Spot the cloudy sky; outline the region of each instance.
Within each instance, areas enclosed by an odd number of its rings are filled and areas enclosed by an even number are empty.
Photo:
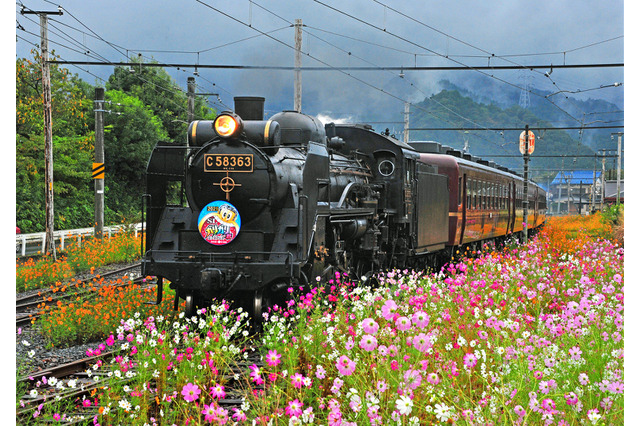
[[[521,88],[528,84],[536,89],[569,93],[578,98],[601,98],[620,103],[625,86],[600,88],[624,81],[624,68],[554,69],[548,78],[545,74],[552,68],[529,71],[481,70],[479,66],[561,65],[624,63],[624,4],[623,0],[543,1],[415,1],[363,0],[347,1],[325,0],[286,0],[90,1],[84,0],[62,1],[24,0],[16,3],[16,57],[29,56],[29,50],[39,42],[39,21],[35,15],[21,15],[20,10],[53,11],[62,6],[63,16],[52,15],[49,30],[50,46],[62,59],[71,61],[122,62],[132,55],[183,66],[166,69],[185,90],[187,76],[194,76],[194,65],[199,64],[196,79],[198,92],[220,94],[210,100],[213,106],[222,109],[233,105],[233,95],[266,96],[266,110],[293,108],[293,71],[273,69],[206,69],[204,65],[236,65],[244,67],[294,67],[294,21],[299,18],[303,21],[302,67],[330,68],[302,72],[302,106],[309,113],[366,120],[367,105],[385,101],[390,110],[401,112],[405,101],[419,101],[438,91],[438,81],[446,79],[462,85],[484,75],[506,88]],[[113,65],[79,65],[68,67],[90,83],[101,83],[112,73]],[[415,71],[411,67],[459,67],[467,70]],[[367,71],[349,68],[368,67]]]

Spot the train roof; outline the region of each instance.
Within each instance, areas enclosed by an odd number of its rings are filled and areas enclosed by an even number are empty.
[[[485,160],[471,154],[465,153],[456,149],[439,143],[434,141],[413,141],[408,143],[412,148],[421,153],[430,154],[428,153],[435,154],[450,155],[460,159],[464,162],[474,163],[491,168],[500,170],[500,171],[521,177],[522,175],[503,166],[499,165],[492,161]]]

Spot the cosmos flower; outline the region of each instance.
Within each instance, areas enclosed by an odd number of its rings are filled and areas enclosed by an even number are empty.
[[[181,393],[186,401],[188,402],[192,402],[198,399],[201,392],[201,391],[198,386],[191,383],[187,383],[187,384],[183,386]]]

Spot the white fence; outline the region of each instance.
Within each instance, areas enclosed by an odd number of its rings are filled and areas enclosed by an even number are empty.
[[[41,233],[21,234],[16,234],[16,256],[20,257],[44,252],[46,239],[46,232]],[[65,250],[65,243],[75,239],[80,246],[82,241],[82,237],[94,235],[94,228],[84,228],[82,229],[54,231],[54,242],[56,250]],[[133,229],[136,237],[142,229],[142,223],[128,225],[120,225],[103,228],[103,236],[109,238],[114,234],[123,229]]]

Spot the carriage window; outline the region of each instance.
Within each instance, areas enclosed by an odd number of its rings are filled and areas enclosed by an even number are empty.
[[[459,177],[458,182],[458,205],[462,203],[462,185],[463,187],[462,177]]]
[[[483,181],[482,180],[481,186],[482,184],[482,205],[481,207],[484,211],[487,207],[487,183]]]
[[[475,209],[477,208],[477,183],[476,179],[471,181],[472,195],[473,200],[472,204],[472,208]]]

